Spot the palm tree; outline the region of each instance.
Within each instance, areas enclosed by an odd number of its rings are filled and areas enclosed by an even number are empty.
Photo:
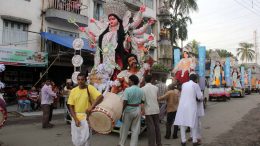
[[[238,58],[240,55],[240,59],[241,59],[243,63],[244,61],[245,60],[247,64],[248,61],[252,61],[255,57],[255,51],[253,49],[249,49],[252,48],[254,45],[253,44],[245,42],[241,42],[240,44],[239,42],[239,46],[242,48],[237,48],[237,54]]]
[[[198,9],[197,0],[169,0],[170,5],[173,10],[175,15],[179,13],[179,12],[185,15],[188,15],[191,9],[191,11],[197,11]]]
[[[196,1],[198,0],[169,0],[170,7],[173,9],[173,13],[171,15],[171,19],[169,23],[170,27],[170,37],[171,43],[176,45],[177,46],[178,46],[177,41],[177,39],[180,39],[182,42],[187,39],[188,35],[187,24],[188,22],[191,23],[191,19],[188,15],[190,11],[197,11],[198,9],[197,3]],[[180,46],[183,47],[183,46],[184,45]]]
[[[231,57],[235,57],[234,56],[232,53],[227,51],[228,50],[222,49],[216,49],[216,51],[219,55],[221,58]]]
[[[182,16],[184,15],[180,14],[179,13],[180,17],[177,22],[178,29],[177,30],[178,37],[181,41],[181,47],[183,47],[183,41],[187,39],[188,37],[187,23],[188,21],[191,25],[192,21],[191,18],[187,16]]]
[[[181,43],[181,47],[183,47],[183,41],[187,39],[188,37],[187,23],[189,22],[191,25],[192,21],[191,18],[189,16],[185,16],[180,13],[179,14],[175,16],[171,16],[171,18],[170,22],[166,25],[170,25],[170,37],[171,43],[177,46],[178,46],[177,41],[177,39],[180,39],[182,44]]]

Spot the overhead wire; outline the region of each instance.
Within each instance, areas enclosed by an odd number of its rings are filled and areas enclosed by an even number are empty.
[[[234,31],[232,32],[229,31],[229,33],[235,34],[234,33],[238,34],[240,33],[239,29],[240,30],[244,29],[245,26],[239,26],[242,24],[250,25],[251,24],[246,21],[242,23],[241,22],[237,23],[236,21],[237,19],[241,20],[241,16],[241,15],[237,17],[231,19],[232,21],[230,22],[233,22],[237,24],[238,25],[233,25],[228,22],[228,23],[224,22],[223,24],[224,24],[223,26],[219,25],[221,23],[217,22],[216,25],[218,26],[214,27],[208,27],[206,30],[205,27],[202,27],[202,29],[197,29],[192,32],[207,33],[208,33],[212,30],[218,30],[228,26],[231,25],[230,28]],[[253,42],[253,38],[249,38],[245,36],[248,36],[243,34],[241,35],[236,35],[236,37],[232,37],[231,39],[227,38],[229,39],[224,38],[226,39],[220,41],[216,41],[219,42],[220,43],[217,43],[213,40],[207,40],[203,42],[207,43],[205,42],[212,44],[214,43],[217,44],[223,43],[222,44],[227,42],[231,44],[235,44],[234,42],[229,42],[237,39],[242,41],[243,40],[247,41],[248,39],[249,41],[252,40]],[[244,13],[243,13],[244,15],[242,17],[246,17],[247,19],[248,14]],[[256,25],[255,23],[259,24],[258,23],[259,22],[254,21],[254,25]],[[257,16],[260,16],[260,15],[257,14]],[[236,44],[236,46],[239,43],[239,42]],[[204,17],[201,18],[204,19]],[[259,23],[260,26],[260,21]],[[248,9],[247,7],[246,9]],[[205,26],[207,26],[206,24]],[[218,35],[217,37],[219,37]],[[258,41],[257,43],[259,43]],[[211,42],[213,43],[210,43]]]
[[[213,27],[210,25],[212,24],[204,25],[204,27],[200,27],[203,29],[201,30],[196,29],[196,32],[201,31],[199,32],[204,31],[208,31],[212,30],[221,29],[224,27],[226,27],[226,25],[231,25],[230,21],[231,22],[232,22],[238,25],[235,25],[235,27],[239,26],[239,24],[242,24],[247,23],[245,24],[249,25],[251,24],[246,21],[243,23],[239,22],[239,23],[235,21],[240,20],[241,20],[241,16],[243,18],[247,18],[248,14],[244,13],[243,14],[245,15],[240,16],[242,15],[232,18],[230,18],[230,19],[227,24],[227,21],[224,21],[220,23],[221,22],[217,22],[213,25],[215,26]],[[257,23],[256,21],[252,24]],[[211,27],[206,27],[206,26],[210,26]],[[234,26],[230,27],[233,28],[234,28]],[[260,21],[259,22],[260,24]],[[205,29],[206,28],[208,29]]]
[[[257,10],[260,10],[260,9],[256,9],[256,8],[260,8],[258,4],[254,3],[253,0],[251,0],[251,2],[247,0],[243,0],[244,3],[250,5],[248,6],[254,10],[259,13],[260,11]]]
[[[26,40],[14,42],[12,42],[4,44],[0,44],[0,46],[6,46],[13,45],[17,45],[31,42],[33,41],[39,41],[39,39],[34,39],[30,40]],[[35,42],[35,43],[36,43],[37,42]]]
[[[234,0],[236,3],[245,8],[253,13],[258,16],[260,16],[260,14],[259,14],[254,11],[250,9],[246,6],[237,0]]]

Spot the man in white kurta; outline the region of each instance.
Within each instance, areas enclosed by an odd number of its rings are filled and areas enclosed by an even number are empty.
[[[203,99],[203,95],[198,84],[196,83],[197,77],[197,75],[193,74],[191,74],[190,77],[190,81],[183,84],[182,87],[181,95],[179,104],[175,120],[174,125],[179,125],[181,130],[181,137],[182,145],[185,146],[186,144],[186,138],[185,133],[186,127],[190,127],[192,132],[193,142],[195,146],[197,142],[198,117],[198,111],[197,104],[197,100],[201,100]]]

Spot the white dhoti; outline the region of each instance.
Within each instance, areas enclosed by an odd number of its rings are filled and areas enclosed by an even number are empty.
[[[90,146],[90,133],[89,126],[86,120],[84,120],[80,121],[80,127],[77,127],[74,120],[72,120],[71,125],[71,129],[72,141],[75,146]]]

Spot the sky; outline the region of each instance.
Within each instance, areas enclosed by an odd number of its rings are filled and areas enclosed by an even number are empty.
[[[217,49],[215,48],[225,49],[231,52],[236,56],[236,50],[239,46],[238,43],[243,42],[254,43],[254,37],[253,32],[256,30],[257,45],[260,49],[260,0],[197,0],[197,2],[199,9],[197,12],[191,12],[190,16],[192,20],[192,24],[188,26],[188,40],[184,44],[189,42],[194,39],[202,45],[206,46],[207,49]]]

